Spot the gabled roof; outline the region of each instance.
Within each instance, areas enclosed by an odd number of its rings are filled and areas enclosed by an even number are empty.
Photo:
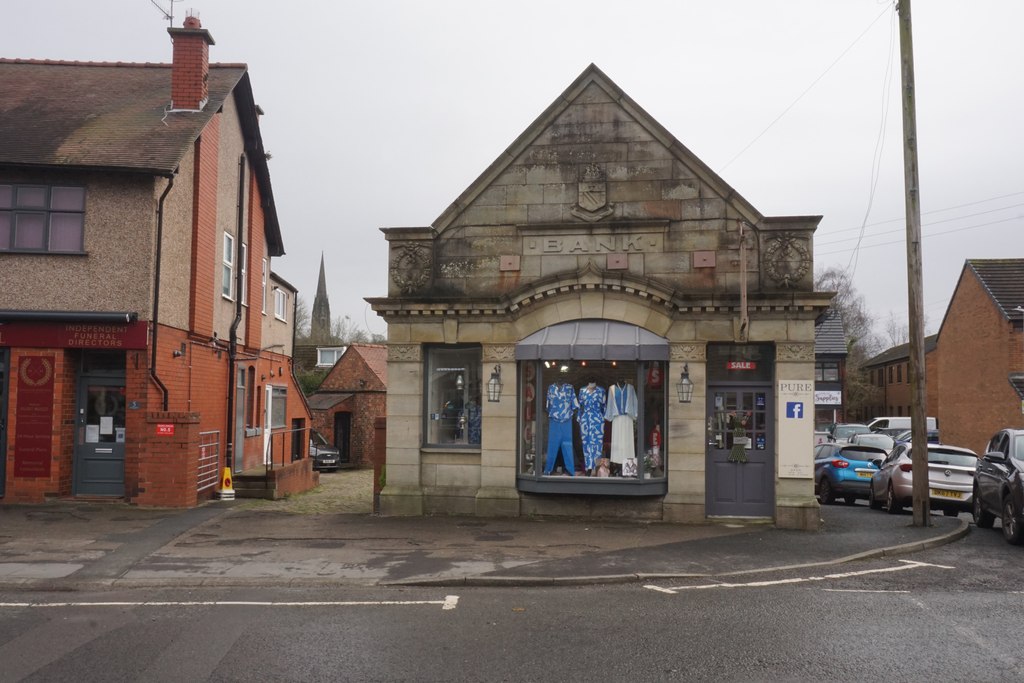
[[[815,327],[815,355],[847,355],[848,352],[842,316],[838,310],[830,309]]]
[[[872,368],[887,365],[891,363],[905,360],[909,360],[909,343],[894,346],[870,359],[862,366],[865,368]],[[926,354],[934,350],[937,344],[938,335],[935,334],[924,337]]]
[[[170,111],[171,71],[170,64],[73,62],[42,60],[0,59],[0,166],[12,168],[111,171],[171,176],[201,133],[229,96],[233,96],[239,112],[247,152],[263,196],[267,238],[272,256],[281,256],[284,252],[255,105],[245,64],[211,64],[209,72],[209,100],[202,111]]]
[[[988,293],[1007,319],[1019,318],[1021,314],[1013,309],[1019,306],[1024,307],[1024,259],[991,259],[985,260],[974,259],[966,261],[966,268],[972,270],[982,286]]]
[[[387,386],[387,346],[378,344],[368,344],[356,343],[350,345],[348,349],[345,353],[354,353],[358,355],[363,359],[367,366],[378,378],[384,386]]]
[[[756,225],[764,219],[756,209],[643,109],[594,64],[590,64],[570,86],[508,147],[506,151],[487,168],[432,224],[434,230],[441,233],[522,154],[541,137],[566,109],[589,88],[597,87],[621,107],[636,123],[672,152],[675,157],[737,210],[750,223]]]

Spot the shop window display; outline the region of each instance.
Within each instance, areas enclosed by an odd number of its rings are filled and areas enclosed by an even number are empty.
[[[569,477],[635,481],[639,479],[663,478],[665,474],[664,442],[665,400],[664,361],[643,362],[590,360],[525,361],[521,364],[520,451],[520,474],[544,477]]]
[[[426,396],[427,406],[426,445],[450,446],[448,445],[480,447],[482,425],[481,402],[482,383],[481,378],[482,357],[480,347],[429,347],[427,351],[427,383]]]

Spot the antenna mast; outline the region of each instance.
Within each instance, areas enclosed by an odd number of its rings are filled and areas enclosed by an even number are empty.
[[[170,8],[166,9],[155,0],[150,0],[151,4],[159,10],[164,17],[169,23],[169,27],[173,27],[173,20],[174,16],[173,12],[175,3],[179,3],[183,0],[166,0]]]

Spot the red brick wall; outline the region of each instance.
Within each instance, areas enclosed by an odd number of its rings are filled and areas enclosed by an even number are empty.
[[[261,348],[263,318],[262,309],[262,260],[266,253],[266,246],[264,216],[261,197],[255,175],[250,170],[248,217],[249,215],[248,261],[246,268],[248,284],[248,306],[246,312],[244,335],[247,346],[256,349]]]
[[[195,163],[192,254],[192,287],[190,297],[190,328],[201,337],[210,338],[213,333],[214,301],[219,300],[220,293],[217,287],[219,270],[216,256],[221,238],[217,230],[216,215],[218,199],[218,155],[221,114],[216,114],[195,143]]]
[[[386,386],[370,368],[358,351],[358,347],[352,346],[331,370],[319,390],[354,394],[351,398],[336,406],[330,411],[317,411],[316,427],[329,441],[333,441],[334,414],[340,412],[351,412],[350,452],[352,463],[358,466],[369,466],[372,462],[374,443],[374,419],[386,416]]]
[[[1024,423],[1020,410],[1020,400],[1007,379],[1021,342],[1020,336],[1012,333],[1012,323],[1006,319],[969,269],[964,274],[948,309],[938,342],[938,352],[939,424],[942,441],[981,452],[993,432],[1005,427],[1023,427]]]
[[[197,482],[200,421],[199,414],[155,411],[145,415],[143,439],[146,445],[144,455],[138,460],[137,481],[134,494],[128,497],[130,502],[142,505],[166,507],[192,507],[198,503]],[[173,435],[157,435],[157,425],[173,425]]]
[[[198,109],[199,103],[208,98],[208,57],[209,47],[205,37],[205,32],[191,35],[176,31],[173,41],[171,97],[174,109]]]

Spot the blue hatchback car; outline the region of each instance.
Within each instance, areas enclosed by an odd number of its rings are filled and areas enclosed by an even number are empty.
[[[865,445],[845,445],[833,443],[825,443],[815,447],[814,467],[815,491],[820,503],[826,505],[834,504],[838,498],[842,498],[847,505],[853,505],[858,498],[867,499],[872,475],[878,470],[878,463],[886,457],[887,453],[881,448]]]

